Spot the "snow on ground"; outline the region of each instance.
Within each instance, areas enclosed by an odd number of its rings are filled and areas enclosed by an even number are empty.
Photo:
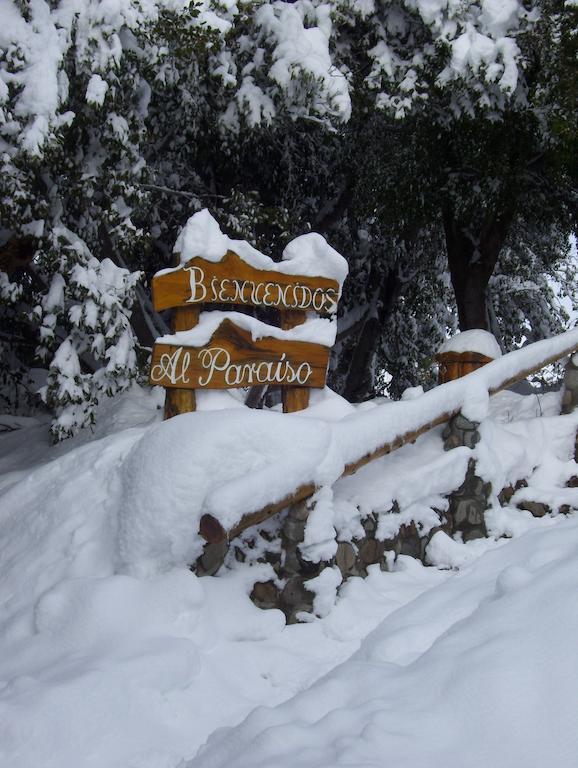
[[[461,572],[430,589],[389,616],[363,642],[359,651],[315,684],[279,707],[255,709],[242,725],[216,733],[187,768],[322,768],[394,765],[398,768],[537,768],[541,766],[575,768],[578,754],[578,699],[576,695],[578,614],[575,597],[578,586],[578,521],[574,517],[551,529],[531,532],[519,540],[485,554]]]
[[[514,507],[496,508],[487,513],[491,530],[520,538],[478,540],[465,545],[438,534],[430,546],[432,561],[462,570],[427,567],[401,556],[390,574],[373,567],[367,580],[351,579],[341,590],[336,605],[326,618],[287,628],[279,611],[260,611],[247,598],[256,577],[268,578],[267,566],[238,565],[217,578],[197,578],[180,562],[194,544],[181,529],[180,557],[154,563],[138,556],[128,564],[124,544],[138,553],[138,532],[166,552],[163,527],[152,517],[138,522],[137,494],[150,497],[149,511],[162,519],[164,499],[153,491],[164,467],[174,468],[170,499],[185,513],[190,484],[185,481],[192,459],[218,483],[222,468],[216,445],[195,451],[193,439],[171,453],[169,434],[180,435],[178,424],[161,426],[160,392],[136,389],[103,407],[96,428],[54,447],[48,442],[48,424],[33,419],[19,420],[20,428],[0,433],[0,767],[13,768],[177,768],[189,761],[191,766],[369,766],[390,762],[398,766],[569,766],[578,750],[575,740],[578,701],[572,688],[578,670],[575,651],[578,524],[573,516],[554,515],[538,519]],[[492,400],[494,412],[476,455],[490,473],[501,467],[508,480],[528,468],[540,481],[528,486],[559,492],[572,466],[569,453],[576,417],[556,417],[557,396],[523,398],[506,393]],[[233,445],[243,438],[250,449],[240,456],[234,473],[261,472],[264,482],[271,451],[289,456],[304,438],[322,455],[328,428],[353,418],[353,408],[329,392],[315,396],[311,409],[300,417],[265,414],[250,417],[233,395],[204,393],[194,422],[212,424],[217,443]],[[434,432],[336,485],[334,507],[386,504],[408,484],[406,507],[426,517],[429,503],[459,476],[460,449],[453,469]],[[382,404],[360,408],[361,414],[379,410],[381,421],[392,405]],[[164,432],[162,451],[153,456],[145,449]],[[428,482],[407,474],[419,465]],[[222,419],[238,425],[228,437]],[[274,437],[267,434],[266,419],[274,423]]]

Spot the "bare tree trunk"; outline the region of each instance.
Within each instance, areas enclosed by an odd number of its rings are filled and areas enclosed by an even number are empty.
[[[443,213],[443,220],[451,279],[454,290],[458,312],[459,326],[461,331],[478,328],[488,330],[489,322],[486,300],[488,283],[492,275],[508,233],[509,227],[513,218],[513,211],[509,211],[501,216],[489,216],[477,232],[473,232],[455,218],[451,209],[446,208]]]
[[[374,311],[368,312],[365,320],[361,326],[352,355],[347,377],[342,395],[351,402],[360,402],[374,394],[375,357],[381,337],[394,303],[400,292],[402,283],[395,269],[381,275],[381,283]],[[373,269],[369,281],[369,286],[378,279]]]

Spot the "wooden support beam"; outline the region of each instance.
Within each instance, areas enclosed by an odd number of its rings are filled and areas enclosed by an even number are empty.
[[[306,387],[300,387],[282,386],[282,396],[283,412],[286,413],[298,412],[307,408],[309,404],[310,389]],[[284,310],[280,311],[281,329],[288,330],[305,323],[307,315],[305,311],[299,310]]]
[[[303,484],[294,493],[278,502],[270,504],[260,510],[244,515],[238,523],[227,532],[214,516],[206,514],[201,517],[200,524],[200,535],[210,543],[219,543],[225,540],[234,538],[248,528],[265,520],[280,512],[292,504],[302,501],[312,496],[317,488],[312,484]]]
[[[182,413],[194,412],[196,409],[196,398],[194,389],[167,389],[165,391],[164,419],[166,420]],[[196,326],[199,320],[199,307],[187,306],[173,309],[173,332],[188,330]]]

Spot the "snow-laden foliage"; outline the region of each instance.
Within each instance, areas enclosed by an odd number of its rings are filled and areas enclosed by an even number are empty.
[[[351,100],[348,80],[332,57],[331,44],[337,32],[331,17],[333,4],[307,0],[299,0],[295,3],[281,2],[265,2],[261,0],[250,5],[240,5],[232,19],[232,28],[225,47],[211,57],[211,68],[213,76],[219,77],[232,97],[220,119],[223,127],[236,133],[242,124],[252,127],[263,124],[269,125],[282,111],[293,119],[303,118],[348,120],[351,114]]]
[[[26,336],[33,337],[35,323],[41,321],[39,344],[40,359],[50,368],[43,399],[59,415],[53,429],[58,438],[91,421],[97,392],[113,393],[123,388],[135,373],[134,337],[129,321],[138,268],[146,264],[151,242],[170,232],[201,204],[196,194],[199,167],[182,149],[201,133],[214,142],[223,130],[269,120],[281,110],[292,117],[312,112],[321,117],[341,114],[348,99],[347,82],[332,65],[329,52],[329,11],[309,9],[305,30],[305,12],[288,7],[279,14],[264,2],[241,11],[235,4],[192,3],[187,0],[132,0],[17,3],[1,0],[0,110],[1,216],[5,243],[33,237],[35,253],[20,286],[9,292],[10,281],[2,272],[3,311],[21,297],[32,317]],[[137,291],[150,340],[162,326],[142,291]],[[184,217],[165,213],[184,186]],[[19,354],[29,366],[31,340]],[[250,37],[258,47],[254,62],[248,50]],[[236,84],[226,74],[227,66],[240,75]]]
[[[31,243],[31,257],[15,269],[0,256],[2,296],[0,317],[11,329],[1,340],[7,369],[28,371],[39,362],[33,351],[40,348],[42,365],[49,368],[59,345],[68,339],[78,356],[80,369],[53,363],[45,401],[65,419],[54,430],[61,436],[90,421],[94,392],[117,392],[137,370],[131,362],[124,377],[98,373],[119,340],[143,362],[154,337],[167,330],[165,321],[152,312],[145,281],[159,267],[168,266],[179,227],[197,210],[208,206],[229,235],[247,238],[267,253],[279,254],[290,237],[317,230],[349,258],[352,269],[343,304],[349,337],[338,349],[360,361],[363,382],[339,375],[344,391],[353,398],[367,397],[386,368],[399,380],[393,392],[430,376],[419,361],[427,360],[455,318],[444,256],[456,244],[472,283],[488,279],[471,269],[496,227],[525,230],[528,219],[538,214],[537,239],[523,238],[536,269],[551,262],[537,245],[553,222],[565,238],[573,216],[567,174],[574,132],[572,69],[574,8],[559,1],[433,0],[257,1],[250,3],[178,0],[36,0],[30,3],[0,0],[0,245]],[[119,309],[113,318],[100,291],[96,325],[107,343],[94,346],[93,329],[67,308],[51,318],[48,297],[60,273],[65,306],[84,303],[72,278],[76,262],[83,268],[91,258],[146,277],[139,287],[122,271],[110,284],[110,302]],[[70,421],[70,392],[88,401]],[[451,270],[454,291],[467,279],[456,276],[456,260]],[[504,307],[504,336],[513,338]],[[116,323],[126,317],[126,337]],[[486,273],[496,263],[491,252]]]
[[[52,428],[56,437],[66,436],[92,420],[98,392],[112,394],[124,388],[135,373],[134,337],[128,321],[138,273],[123,268],[122,252],[136,246],[143,234],[130,218],[142,195],[137,185],[142,175],[141,143],[147,86],[142,74],[145,56],[147,65],[158,64],[164,55],[161,46],[147,44],[146,34],[168,8],[182,11],[186,3],[89,2],[82,0],[75,2],[17,4],[3,0],[1,40],[4,52],[0,66],[2,192],[0,212],[9,237],[16,243],[23,237],[34,237],[35,253],[23,285],[33,327],[40,323],[38,342],[39,357],[50,369],[42,396],[57,416]]]
[[[472,114],[479,108],[495,113],[501,112],[512,99],[521,104],[525,102],[525,86],[519,72],[526,64],[517,40],[539,17],[538,5],[517,0],[487,0],[468,2],[457,0],[401,0],[384,3],[365,0],[342,0],[338,4],[347,54],[358,58],[360,50],[364,50],[367,63],[363,76],[366,87],[374,94],[376,106],[393,112],[396,118],[403,118],[407,113],[428,103],[436,93],[447,89],[449,94],[445,107],[436,117],[443,121],[465,114]],[[348,49],[349,40],[355,41],[355,45]]]
[[[136,370],[136,358],[128,308],[132,304],[134,290],[140,275],[118,267],[109,259],[98,260],[92,256],[85,243],[63,227],[53,229],[56,262],[50,286],[33,312],[40,325],[39,358],[49,361],[47,385],[41,389],[41,397],[58,415],[51,429],[57,438],[70,435],[77,429],[93,422],[95,406],[100,395],[110,395],[126,389]],[[63,340],[57,329],[69,327],[69,334]],[[88,362],[83,371],[81,364],[84,355]],[[95,369],[93,361],[103,365]]]
[[[51,3],[40,1],[24,6],[3,0],[1,41],[3,48],[0,72],[2,190],[0,213],[10,242],[18,242],[24,237],[34,237],[35,255],[22,282],[30,316],[29,337],[39,322],[38,355],[50,371],[41,397],[57,416],[52,429],[58,439],[91,422],[98,393],[111,395],[125,388],[136,372],[135,339],[129,318],[139,274],[140,254],[146,250],[148,234],[140,224],[149,207],[145,188],[146,170],[143,148],[149,136],[146,121],[151,90],[148,80],[165,78],[163,67],[170,58],[163,34],[167,25],[181,25],[180,41],[208,39],[207,33],[194,31],[197,13],[180,0],[97,2],[83,1]]]

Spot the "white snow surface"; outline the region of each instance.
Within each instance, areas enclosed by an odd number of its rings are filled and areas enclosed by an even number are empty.
[[[337,483],[328,483],[344,455],[362,445],[358,422],[407,427],[427,393],[404,403],[375,402],[356,409],[328,390],[315,393],[310,410],[294,415],[247,411],[236,392],[201,392],[196,413],[162,422],[162,391],[137,388],[103,405],[95,429],[52,447],[46,421],[2,419],[0,435],[0,765],[4,768],[227,768],[356,766],[383,765],[384,755],[396,766],[574,768],[578,752],[576,680],[578,673],[576,591],[578,587],[578,520],[558,513],[561,503],[578,510],[578,489],[565,487],[577,468],[572,458],[578,415],[558,416],[559,393],[523,397],[507,391],[491,398],[476,450],[458,449],[443,453],[439,428]],[[444,495],[462,482],[469,457],[495,489],[486,518],[491,537],[465,544],[438,531],[428,547],[429,568],[405,556],[388,556],[389,574],[372,565],[367,580],[354,578],[339,587],[340,573],[328,568],[314,585],[316,614],[306,624],[287,627],[280,611],[260,611],[248,599],[254,581],[273,578],[270,566],[231,562],[216,578],[198,579],[186,566],[201,548],[195,533],[201,511],[229,505],[262,504],[272,486],[279,492],[305,475],[325,480],[307,537],[309,553],[326,555],[334,530],[340,540],[354,539],[366,515],[377,514],[380,536],[389,538],[405,523],[414,522],[423,533],[437,523],[433,509],[444,510]],[[538,519],[514,506],[500,507],[494,495],[503,486],[523,478],[529,483],[523,494],[548,501],[553,513]]]
[[[208,343],[223,321],[230,320],[239,327],[250,332],[254,341],[266,337],[270,337],[284,341],[299,341],[319,344],[328,347],[332,347],[335,341],[337,323],[329,319],[314,317],[308,318],[306,322],[294,328],[285,330],[268,324],[248,315],[239,312],[214,310],[200,313],[198,325],[188,331],[181,331],[157,338],[158,343],[200,347]]]
[[[287,496],[324,456],[329,447],[329,433],[324,424],[314,419],[288,418],[282,414],[244,409],[191,413],[160,423],[146,433],[128,456],[123,474],[122,507],[119,525],[120,556],[123,564],[130,572],[157,573],[176,565],[186,565],[201,554],[202,542],[197,535],[201,515],[207,511],[221,510],[220,520],[229,529],[252,504],[258,510],[269,501],[271,487],[279,500]]]
[[[190,217],[181,231],[174,246],[174,252],[179,255],[181,267],[194,257],[201,257],[209,261],[216,262],[221,260],[229,250],[238,254],[241,259],[256,269],[273,271],[281,274],[314,277],[324,277],[336,280],[341,290],[348,273],[348,264],[344,257],[331,247],[319,233],[309,233],[295,238],[284,249],[281,262],[276,262],[252,246],[246,241],[232,239],[222,232],[218,223],[206,208]],[[172,270],[162,270],[156,274],[164,274]]]
[[[490,358],[495,359],[502,356],[502,352],[498,343],[494,335],[487,331],[479,329],[473,329],[458,333],[443,343],[439,350],[438,354],[449,352],[459,353],[468,352],[473,352],[484,355]]]
[[[534,531],[465,565],[462,571],[404,605],[377,626],[353,656],[306,690],[278,707],[255,709],[239,727],[217,731],[187,768],[324,768],[390,765],[426,768],[513,768],[518,766],[574,768],[578,751],[578,699],[575,688],[578,671],[578,655],[574,641],[578,627],[575,593],[578,588],[578,522],[574,517],[551,529]]]

